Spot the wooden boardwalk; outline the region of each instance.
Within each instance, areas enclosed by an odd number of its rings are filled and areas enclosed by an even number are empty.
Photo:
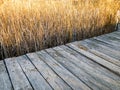
[[[100,36],[88,39],[82,41],[78,41],[64,45],[63,45],[48,49],[33,53],[30,53],[22,56],[11,58],[6,59],[0,61],[0,90],[120,90],[120,31],[116,31],[109,34],[107,34]]]

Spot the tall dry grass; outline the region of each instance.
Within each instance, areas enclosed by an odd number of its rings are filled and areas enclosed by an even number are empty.
[[[5,0],[1,0],[0,5],[0,57],[1,59],[13,56],[24,54],[28,52],[36,51],[41,49],[67,43],[72,41],[94,36],[113,31],[115,26],[115,17],[116,13],[120,8],[120,1],[118,0]]]

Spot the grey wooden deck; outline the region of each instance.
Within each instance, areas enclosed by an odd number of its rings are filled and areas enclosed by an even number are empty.
[[[0,90],[52,90],[82,90],[120,90],[120,31],[116,31],[111,33],[96,37],[80,41],[78,41],[64,45],[59,46],[52,48],[33,53],[30,53],[22,56],[11,58],[6,59],[0,61]]]

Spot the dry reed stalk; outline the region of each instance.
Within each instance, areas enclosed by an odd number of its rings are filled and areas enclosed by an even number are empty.
[[[15,56],[27,53],[54,46],[67,43],[72,41],[99,35],[101,34],[110,32],[114,30],[115,24],[116,23],[115,18],[116,13],[120,8],[120,1],[118,0],[113,0],[109,3],[108,0],[60,0],[7,0],[1,3],[0,1],[0,57],[1,59],[6,58],[11,56]]]

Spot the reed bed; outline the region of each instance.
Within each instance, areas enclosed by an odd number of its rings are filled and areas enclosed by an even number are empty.
[[[9,57],[21,55],[30,52],[36,51],[47,48],[63,44],[77,40],[80,40],[86,38],[95,36],[114,31],[115,30],[116,18],[116,13],[120,8],[120,1],[118,0],[5,0],[1,0],[0,3],[0,59],[8,58]]]

